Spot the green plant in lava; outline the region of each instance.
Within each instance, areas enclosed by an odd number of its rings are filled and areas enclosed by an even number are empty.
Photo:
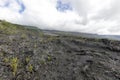
[[[11,59],[10,66],[12,70],[14,77],[16,75],[18,68],[18,63],[19,61],[17,57],[15,57]]]

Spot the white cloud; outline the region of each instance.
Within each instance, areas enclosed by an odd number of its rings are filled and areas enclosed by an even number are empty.
[[[120,23],[120,1],[118,0],[60,0],[64,3],[68,3],[71,5],[72,9],[73,10],[66,10],[65,12],[61,12],[56,9],[57,1],[58,0],[19,0],[22,1],[24,3],[25,7],[25,11],[21,13],[19,13],[19,9],[22,7],[15,1],[17,0],[0,0],[0,6],[3,6],[1,7],[0,8],[0,19],[4,19],[9,21],[11,22],[30,25],[36,26],[43,29],[52,29],[56,30],[73,31],[82,32],[91,33],[116,35],[120,35],[120,27],[119,29]],[[9,7],[2,7],[9,1],[10,3]]]

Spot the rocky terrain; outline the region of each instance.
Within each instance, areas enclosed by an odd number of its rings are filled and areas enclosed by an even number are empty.
[[[120,41],[114,40],[102,39],[92,38],[88,38],[77,36],[60,34],[54,33],[55,34],[49,32],[33,28],[32,29],[24,26],[9,23],[5,21],[0,21],[0,80],[120,80]]]

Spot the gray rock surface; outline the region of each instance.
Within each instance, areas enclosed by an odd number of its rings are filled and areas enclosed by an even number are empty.
[[[49,35],[44,32],[40,32],[43,33],[39,35],[38,36],[39,32],[25,29],[23,30],[17,29],[18,33],[7,34],[0,28],[1,32],[0,33],[0,80],[120,80],[120,41],[110,40],[104,39],[84,38],[84,37],[61,35],[55,34],[57,35]]]

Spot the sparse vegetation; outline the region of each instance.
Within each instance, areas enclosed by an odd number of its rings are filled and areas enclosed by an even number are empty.
[[[28,66],[28,70],[29,72],[33,72],[33,67],[30,63]]]
[[[40,60],[40,64],[42,65],[45,65],[46,63],[46,61],[44,60]]]
[[[12,23],[7,22],[4,20],[0,22],[0,33],[7,34],[8,35],[13,34],[22,33],[21,37],[24,38],[26,38],[26,33],[33,35],[38,34],[36,35],[41,36],[44,34],[42,32],[35,29],[29,29],[29,28],[24,26],[24,29],[23,26],[15,24],[10,24]]]
[[[16,75],[18,68],[18,63],[19,61],[17,57],[15,57],[11,59],[10,66],[12,70],[14,77]]]
[[[9,61],[9,58],[5,58],[2,60],[6,63],[10,62]]]
[[[30,60],[30,57],[26,57],[25,60],[26,64],[28,64]]]
[[[21,35],[21,39],[27,39],[27,35],[23,33]]]
[[[47,60],[50,61],[52,60],[52,57],[49,55],[48,54]]]
[[[1,53],[0,51],[0,57],[4,56],[3,55],[2,51]]]
[[[2,33],[7,34],[15,34],[17,31],[17,27],[12,24],[9,23],[5,21],[2,21],[0,24],[0,31],[2,31]]]
[[[5,21],[0,21],[0,79],[5,80],[119,80],[120,78],[120,70],[119,72],[120,58],[119,54],[120,52],[120,41],[113,41],[105,39],[95,39],[82,37],[80,36],[64,35],[64,33],[60,32],[58,34],[51,31],[45,32],[38,29],[33,28],[29,26],[25,26],[13,24],[9,23]],[[51,33],[53,34],[48,34]]]

